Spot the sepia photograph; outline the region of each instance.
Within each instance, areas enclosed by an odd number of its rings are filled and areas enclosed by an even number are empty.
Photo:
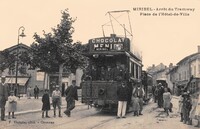
[[[200,0],[123,0],[33,0],[0,0],[0,111],[0,129],[196,129],[200,128],[200,10]]]

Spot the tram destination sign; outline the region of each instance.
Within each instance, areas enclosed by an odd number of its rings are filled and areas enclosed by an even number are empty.
[[[98,38],[90,39],[89,41],[90,47],[90,51],[123,51],[127,48],[127,44],[125,44],[127,38],[115,37],[101,37],[103,38]]]

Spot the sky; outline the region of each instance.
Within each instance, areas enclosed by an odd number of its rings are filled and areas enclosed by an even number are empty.
[[[73,36],[74,42],[79,41],[83,43],[87,43],[89,39],[103,36],[102,27],[105,23],[109,22],[109,15],[106,13],[109,11],[130,10],[129,14],[131,23],[133,37],[132,42],[135,51],[139,52],[142,56],[142,62],[144,66],[144,69],[153,64],[157,65],[162,63],[168,66],[171,62],[175,65],[186,56],[197,52],[197,46],[200,45],[200,0],[133,0],[61,0],[0,0],[0,50],[10,47],[17,44],[18,30],[21,26],[25,26],[25,31],[26,37],[20,38],[20,42],[29,45],[34,42],[33,36],[35,32],[36,34],[43,35],[43,29],[46,33],[51,32],[51,28],[60,23],[61,15],[61,11],[68,8],[72,18],[77,18],[73,25],[75,29]],[[130,32],[130,30],[126,13],[117,13],[112,15],[121,23],[125,25]],[[120,36],[123,31],[119,26],[119,24],[112,19],[116,34]],[[104,31],[106,35],[112,34],[111,26],[104,26]],[[151,11],[134,11],[134,8],[151,8]],[[179,14],[177,15],[169,16],[165,13]],[[158,16],[163,13],[166,15]],[[184,13],[184,16],[180,15]],[[170,8],[174,10],[169,10]]]

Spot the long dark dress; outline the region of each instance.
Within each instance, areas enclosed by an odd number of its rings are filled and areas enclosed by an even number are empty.
[[[42,104],[43,102],[42,109],[43,111],[48,110],[50,110],[50,103],[49,94],[44,94],[42,97]]]

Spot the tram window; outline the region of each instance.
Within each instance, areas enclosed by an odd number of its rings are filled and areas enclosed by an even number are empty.
[[[131,68],[132,66],[131,71],[131,73],[132,77],[136,76],[134,75],[134,71],[135,67],[134,69],[134,63],[131,63]]]
[[[136,64],[136,78],[138,79],[139,78],[138,67]]]

